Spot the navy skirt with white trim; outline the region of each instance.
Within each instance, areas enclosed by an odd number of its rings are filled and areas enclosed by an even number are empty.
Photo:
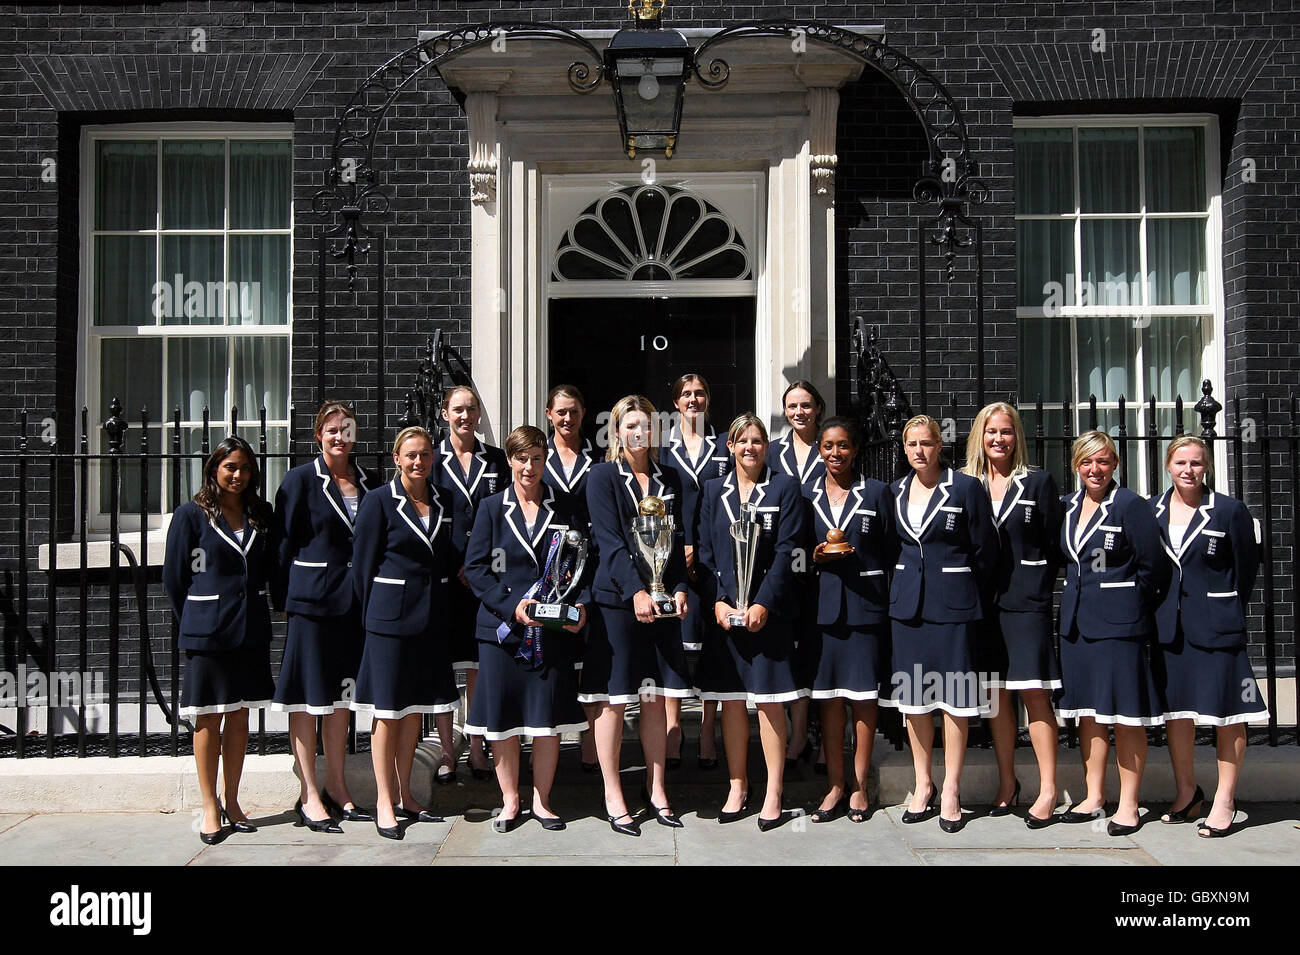
[[[994,608],[981,624],[977,652],[981,677],[989,687],[1011,690],[1036,689],[1060,689],[1062,685],[1060,667],[1054,645],[1054,631],[1051,611],[1011,611]]]
[[[228,713],[241,709],[262,709],[269,705],[275,689],[270,666],[270,643],[250,647],[245,644],[232,649],[212,652],[185,651],[185,669],[180,698],[180,717],[190,719],[197,716]]]
[[[715,626],[709,629],[700,662],[696,692],[705,701],[745,701],[749,703],[785,703],[808,695],[808,689],[800,685],[795,675],[795,654],[791,621],[771,614],[765,627],[757,633],[737,628],[725,631]]]
[[[547,630],[542,638],[546,666],[536,669],[515,658],[516,646],[482,642],[479,649],[479,673],[465,728],[467,734],[484,736],[489,742],[519,736],[540,737],[580,732],[588,727],[577,698],[577,674],[573,667],[572,645],[576,635],[565,632]]]
[[[800,642],[797,656],[807,653],[815,668],[811,683],[811,696],[814,700],[845,699],[857,701],[876,700],[889,657],[889,632],[883,624],[853,627],[837,623],[821,627],[814,633],[807,634]]]
[[[905,714],[919,714],[942,710],[954,716],[967,717],[988,715],[989,707],[973,663],[973,650],[976,622],[938,623],[917,619],[906,621],[893,619],[891,629],[892,643],[891,672],[883,684],[881,704],[896,708]]]
[[[414,713],[435,713],[453,712],[459,707],[460,697],[445,642],[429,633],[403,637],[388,636],[367,631],[352,709],[382,719],[398,719]]]
[[[1079,636],[1076,628],[1060,642],[1063,688],[1057,706],[1057,714],[1065,719],[1091,717],[1097,722],[1109,725],[1146,726],[1161,725],[1164,721],[1161,699],[1154,681],[1150,664],[1150,640],[1146,637],[1091,640]]]
[[[1267,719],[1269,715],[1253,673],[1245,648],[1225,649],[1209,649],[1186,643],[1181,627],[1174,644],[1157,646],[1151,657],[1155,681],[1164,701],[1165,720],[1192,719],[1198,725],[1223,726]]]
[[[453,669],[460,670],[478,669],[479,643],[475,636],[480,602],[466,586],[461,583],[457,575],[453,575],[448,583],[449,601],[449,625],[446,632],[449,636],[449,651]]]
[[[354,605],[342,618],[327,618],[295,613],[288,614],[287,638],[272,705],[276,711],[305,712],[314,715],[327,715],[338,709],[347,709],[355,686],[365,642],[365,636],[358,605]]]
[[[587,608],[589,616],[579,690],[579,702],[622,704],[634,702],[641,696],[685,698],[692,695],[679,618],[667,618],[646,624],[637,621],[634,612],[623,607],[589,604]]]

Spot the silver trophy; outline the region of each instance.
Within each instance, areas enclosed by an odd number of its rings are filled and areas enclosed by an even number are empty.
[[[580,609],[566,601],[577,590],[582,578],[588,552],[588,540],[578,531],[572,529],[562,533],[557,531],[558,542],[553,543],[554,553],[544,572],[537,595],[538,602],[530,606],[529,615],[540,624],[551,629],[558,629],[579,623],[581,619]]]
[[[728,526],[732,542],[737,586],[737,611],[727,615],[728,624],[734,628],[744,628],[762,527],[757,518],[757,513],[753,505],[741,505],[739,519]]]
[[[665,502],[657,496],[647,496],[640,503],[637,516],[632,519],[629,529],[636,553],[638,569],[654,606],[656,617],[679,617],[674,596],[666,593],[662,575],[672,555],[674,543],[674,518],[667,513]]]

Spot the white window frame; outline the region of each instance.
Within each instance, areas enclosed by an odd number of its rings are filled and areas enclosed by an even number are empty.
[[[1015,130],[1037,128],[1072,129],[1074,211],[1061,214],[1014,214],[1014,221],[1073,220],[1073,302],[1052,310],[1052,317],[1070,319],[1070,387],[1074,402],[1074,434],[1088,425],[1089,395],[1079,393],[1079,339],[1076,318],[1200,317],[1202,321],[1201,371],[1193,395],[1182,395],[1186,414],[1200,398],[1200,379],[1210,379],[1216,396],[1226,405],[1223,381],[1224,305],[1222,249],[1222,207],[1218,116],[1206,113],[1178,114],[1103,114],[1015,117],[1013,124]],[[1201,305],[1082,305],[1082,222],[1086,220],[1116,221],[1125,219],[1139,221],[1139,294],[1146,303],[1148,266],[1146,243],[1147,219],[1200,219],[1206,221],[1206,303]],[[1145,127],[1181,127],[1198,126],[1203,128],[1206,212],[1146,213]],[[1083,213],[1080,208],[1079,161],[1079,130],[1089,128],[1136,128],[1138,132],[1139,213]],[[1133,356],[1135,395],[1125,395],[1126,408],[1138,410],[1139,434],[1144,434],[1149,398],[1142,352],[1144,336],[1138,336],[1138,353]],[[1016,304],[1017,323],[1048,317],[1047,308]],[[1146,468],[1139,464],[1128,471],[1130,486],[1144,493],[1155,493],[1146,487]],[[1220,442],[1215,449],[1215,464],[1220,474],[1228,474],[1226,446]],[[1064,410],[1062,402],[1044,394],[1043,412]],[[1118,410],[1118,401],[1097,399],[1098,413]],[[1020,391],[1022,409],[1032,407],[1037,396]],[[1174,412],[1175,400],[1158,399],[1156,409]],[[1218,431],[1226,435],[1226,411]]]
[[[102,141],[154,139],[273,140],[293,142],[293,124],[182,122],[122,124],[83,127],[80,139],[79,252],[80,260],[77,383],[78,426],[81,407],[97,408],[101,383],[100,348],[104,338],[156,337],[163,338],[220,338],[223,328],[228,342],[236,337],[284,339],[287,349],[286,394],[292,383],[293,296],[291,291],[284,325],[217,325],[95,326],[94,321],[94,234],[101,232],[123,234],[118,230],[95,229],[96,170],[95,145]],[[290,290],[292,286],[294,246],[294,207],[291,193],[289,227],[281,229],[231,230],[229,220],[229,149],[225,161],[226,221],[220,230],[184,229],[175,232],[226,236],[248,232],[289,236]],[[151,510],[147,525],[151,535],[164,535],[171,515],[163,506],[171,493],[171,467],[163,466],[161,483],[150,488]],[[110,516],[99,507],[99,469],[93,463],[89,470],[89,487],[77,491],[87,494],[88,537],[106,538]],[[150,429],[161,438],[150,452],[170,451],[171,420],[169,408],[151,409]],[[139,445],[139,409],[125,408],[122,413],[131,426],[126,435],[123,460],[128,462]],[[103,453],[108,446],[101,421],[88,421],[90,453]],[[213,441],[225,434],[230,408],[210,408]],[[139,513],[125,510],[118,515],[121,533],[140,530]],[[241,409],[236,427],[259,427],[258,409]],[[139,232],[159,238],[170,230],[162,229],[160,181],[158,215],[153,228]],[[292,422],[268,417],[267,429],[283,428],[287,435]],[[203,422],[182,419],[181,429],[200,428]],[[162,392],[165,401],[167,382],[165,361],[162,371]]]

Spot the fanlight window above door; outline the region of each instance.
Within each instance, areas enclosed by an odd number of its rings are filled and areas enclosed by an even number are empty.
[[[617,189],[588,206],[568,228],[556,251],[552,278],[557,281],[599,281],[660,282],[687,279],[728,280],[753,278],[749,249],[730,221],[717,207],[691,191],[675,186],[643,185]]]

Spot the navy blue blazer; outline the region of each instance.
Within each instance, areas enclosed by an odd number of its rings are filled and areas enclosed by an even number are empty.
[[[624,459],[616,462],[600,463],[591,469],[586,484],[587,501],[592,533],[598,553],[598,561],[592,585],[593,598],[597,603],[630,608],[635,592],[647,589],[639,574],[628,535],[628,527],[642,498],[639,481]],[[662,498],[675,523],[673,554],[664,570],[665,591],[686,591],[686,577],[681,484],[675,470],[662,467],[652,459],[648,494]]]
[[[1013,612],[1048,611],[1052,609],[1055,581],[1063,560],[1060,548],[1060,529],[1064,513],[1058,488],[1050,472],[1036,469],[1013,478],[1008,484],[1001,508],[993,518],[999,534],[999,549],[993,596],[996,607]]]
[[[1154,633],[1153,613],[1170,579],[1170,567],[1151,506],[1144,498],[1112,481],[1109,491],[1093,515],[1079,544],[1075,540],[1084,489],[1064,498],[1066,512],[1061,531],[1063,552],[1068,555],[1060,608],[1059,633],[1065,638],[1075,626],[1080,636],[1089,639],[1145,637]]]
[[[919,619],[936,623],[959,623],[982,619],[981,591],[987,591],[998,557],[998,532],[993,523],[989,498],[980,481],[945,467],[930,497],[920,530],[913,530],[907,516],[908,495],[915,471],[890,484],[900,549],[890,590],[890,617],[905,621]]]
[[[1168,531],[1171,489],[1152,499],[1166,552],[1172,563],[1170,584],[1156,614],[1159,643],[1172,645],[1180,628],[1189,644],[1212,649],[1243,649],[1247,644],[1245,614],[1261,560],[1252,518],[1243,502],[1207,489],[1178,549],[1172,547]]]
[[[674,468],[678,472],[684,495],[682,512],[685,516],[684,526],[686,546],[697,546],[697,535],[701,512],[701,490],[705,482],[725,476],[733,471],[734,461],[727,449],[725,436],[719,436],[710,425],[703,436],[698,457],[693,461],[682,439],[680,426],[674,426],[660,455],[662,466]]]
[[[451,540],[459,561],[456,569],[462,566],[477,507],[482,500],[501,491],[511,481],[511,472],[505,453],[499,448],[476,441],[468,475],[462,472],[449,438],[445,436],[434,450],[434,463],[430,480],[444,492],[444,502],[451,520]]]
[[[798,466],[793,443],[793,433],[789,431],[784,435],[769,444],[766,459],[767,465],[775,471],[794,478],[804,487],[808,487],[825,473],[825,464],[815,446],[811,449],[801,472]]]
[[[581,526],[570,499],[549,486],[545,488],[533,532],[529,536],[514,488],[510,483],[503,492],[485,499],[479,507],[466,556],[465,570],[472,591],[481,602],[477,617],[476,640],[496,644],[496,628],[503,622],[515,623],[515,608],[528,590],[540,577],[555,533],[564,533],[572,527],[587,536],[586,528]],[[587,604],[590,600],[590,580],[594,563],[589,563],[573,594],[565,599],[570,604]]]
[[[302,614],[338,617],[346,615],[352,607],[355,599],[350,577],[354,532],[353,523],[338,487],[331,477],[322,454],[311,461],[289,470],[277,491],[271,538],[277,572],[272,582],[272,598],[275,609]],[[358,509],[368,490],[367,474],[353,461],[357,479]]]
[[[805,562],[810,559],[804,503],[797,480],[765,467],[761,480],[753,488],[749,501],[755,508],[762,528],[748,603],[762,605],[774,616],[793,620],[800,608],[795,567],[795,548],[804,548]],[[706,572],[699,574],[699,590],[708,608],[720,600],[736,608],[740,597],[729,525],[740,517],[740,499],[735,472],[724,477],[706,482],[702,491],[702,504],[697,559]]]
[[[816,625],[825,626],[841,623],[851,627],[869,626],[884,621],[888,615],[889,591],[887,570],[896,562],[899,547],[892,496],[887,485],[873,478],[861,477],[850,488],[838,521],[834,520],[831,508],[825,496],[826,479],[824,475],[802,490],[808,499],[812,546],[825,541],[827,532],[834,526],[845,532],[847,542],[856,549],[852,555],[818,564],[810,563],[816,574]]]
[[[174,513],[168,531],[162,578],[165,593],[180,624],[179,645],[181,649],[207,652],[229,650],[241,646],[257,647],[269,644],[271,637],[269,582],[273,574],[274,557],[265,534],[258,532],[246,518],[241,543],[221,513],[211,522],[200,507],[192,501],[180,506]]]
[[[553,435],[547,439],[547,456],[543,480],[546,485],[555,489],[568,499],[568,503],[577,513],[578,529],[583,530],[585,534],[590,525],[587,513],[585,494],[585,483],[591,467],[598,463],[591,443],[588,439],[577,456],[572,474],[566,479],[563,465],[555,449],[555,440]],[[510,471],[506,471],[505,487],[511,484]]]
[[[430,522],[426,532],[398,473],[391,482],[367,495],[358,510],[352,561],[352,584],[360,605],[366,632],[386,636],[421,636],[447,613],[447,588],[449,580],[461,564],[451,542],[451,516],[445,493],[429,482]]]

